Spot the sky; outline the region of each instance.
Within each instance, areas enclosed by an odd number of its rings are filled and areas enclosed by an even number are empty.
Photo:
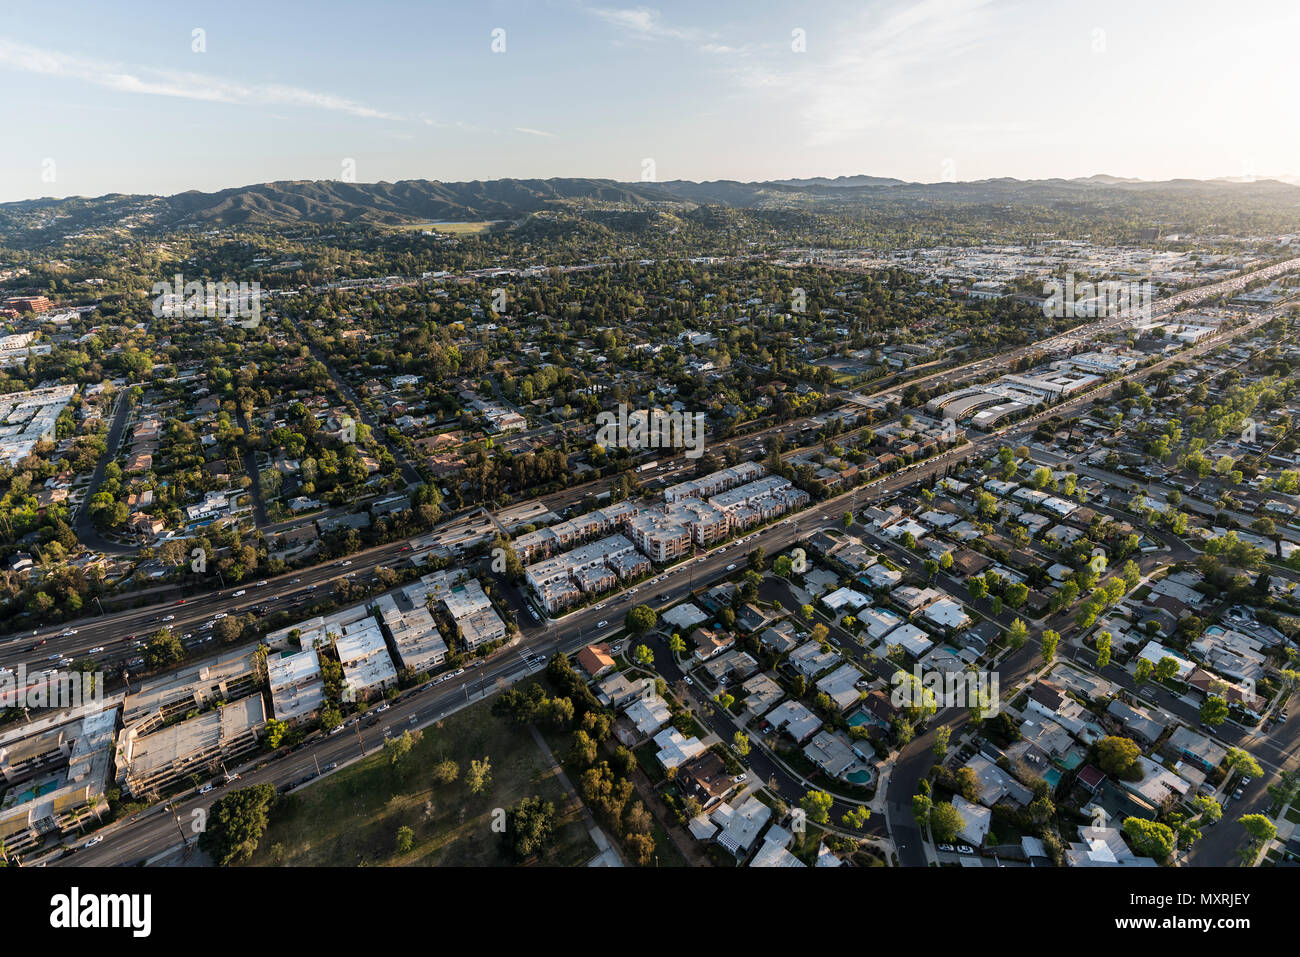
[[[441,180],[583,176],[621,180],[753,180],[866,174],[921,181],[1114,175],[1151,179],[1300,175],[1300,127],[1293,98],[1300,85],[1300,5],[1291,0],[1047,0],[808,0],[798,3],[734,0],[625,4],[615,0],[479,0],[454,4],[411,0],[103,3],[98,0],[6,0],[0,27],[0,201],[120,192],[168,194],[290,179]]]

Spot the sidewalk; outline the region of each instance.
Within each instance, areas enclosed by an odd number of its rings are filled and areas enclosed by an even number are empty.
[[[537,745],[547,759],[552,764],[556,778],[571,800],[577,804],[580,809],[589,833],[599,852],[588,864],[588,866],[611,866],[622,867],[624,863],[617,849],[607,838],[596,822],[590,810],[582,800],[569,780],[563,768],[536,727],[530,723],[529,730]]]

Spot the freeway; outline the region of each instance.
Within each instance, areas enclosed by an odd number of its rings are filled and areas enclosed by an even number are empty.
[[[681,599],[697,585],[725,575],[736,556],[724,545],[666,571],[653,581],[616,594],[595,605],[536,626],[521,625],[521,641],[480,668],[435,686],[407,693],[379,724],[353,727],[348,734],[322,737],[298,751],[276,756],[246,778],[249,784],[264,780],[280,785],[302,779],[310,766],[348,759],[354,735],[359,737],[357,752],[382,745],[382,728],[424,725],[471,695],[475,683],[481,692],[502,687],[532,671],[519,656],[531,653],[566,653],[621,629],[618,616],[631,607],[641,587],[656,593],[647,603],[662,607]],[[237,599],[232,589],[222,589],[175,604],[158,604],[85,621],[63,630],[53,629],[0,639],[0,665],[24,663],[39,670],[50,656],[83,657],[97,647],[104,662],[119,663],[136,655],[132,642],[171,614],[173,629],[201,628],[217,612],[244,612],[259,604],[278,611],[308,600],[315,589],[347,575],[369,575],[377,565],[400,559],[412,546],[398,541],[356,553],[348,563],[333,562],[270,579],[265,585],[245,586]],[[835,525],[841,509],[884,499],[967,458],[992,451],[1009,436],[1029,430],[1041,418],[1062,414],[1110,394],[1126,380],[1138,380],[1253,330],[1273,316],[1268,313],[1242,326],[1220,331],[1200,343],[1012,425],[974,438],[970,442],[818,503],[790,519],[745,537],[773,554],[817,530]],[[957,729],[965,719],[965,711],[940,714],[930,731],[911,744],[901,755],[888,785],[887,822],[905,865],[924,864],[918,832],[910,821],[910,799],[920,778],[928,771],[935,727],[945,722]],[[73,857],[90,864],[131,863],[173,847],[176,820],[156,807],[108,828],[109,840]],[[1033,641],[998,665],[1004,688],[1029,674],[1037,652]],[[196,795],[178,807],[181,816],[210,802],[210,797]],[[793,788],[787,781],[777,788],[784,794]],[[780,777],[780,768],[771,767],[769,776]],[[42,638],[46,643],[32,650],[31,643]]]

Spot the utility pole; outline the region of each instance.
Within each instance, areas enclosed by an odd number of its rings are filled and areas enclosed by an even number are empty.
[[[178,814],[173,803],[169,801],[166,806],[170,810],[172,814],[180,835],[184,853],[188,853],[190,846],[186,836]]]
[[[360,729],[361,725],[360,717],[358,716],[355,721],[354,725],[357,735],[361,754],[363,757],[366,753],[363,740]]]

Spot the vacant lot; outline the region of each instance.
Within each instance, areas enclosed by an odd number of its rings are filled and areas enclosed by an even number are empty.
[[[501,834],[493,831],[494,809],[510,807],[522,798],[536,795],[555,804],[559,818],[555,843],[543,864],[582,865],[597,853],[582,820],[580,806],[570,802],[528,730],[490,715],[491,700],[467,708],[425,729],[422,738],[395,767],[386,753],[376,753],[282,799],[251,865],[336,866],[491,866],[513,864]],[[473,795],[465,781],[470,761],[487,757],[491,764],[491,782],[484,793]],[[460,775],[451,783],[436,783],[433,768],[447,758],[457,762]],[[411,850],[399,851],[398,832],[404,826],[413,831]]]

